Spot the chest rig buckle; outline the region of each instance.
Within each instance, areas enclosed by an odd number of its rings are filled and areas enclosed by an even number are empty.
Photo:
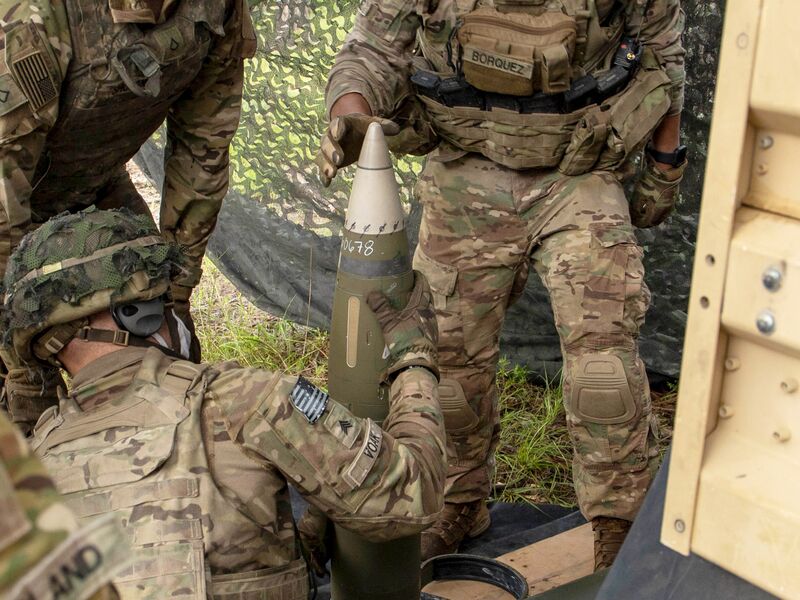
[[[134,46],[120,49],[111,60],[111,64],[118,73],[125,84],[137,96],[157,97],[160,92],[161,66],[155,57],[151,49],[143,45]],[[144,80],[143,84],[138,82]]]

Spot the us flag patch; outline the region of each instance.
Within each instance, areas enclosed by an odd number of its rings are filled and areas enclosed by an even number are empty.
[[[307,419],[312,424],[316,422],[325,411],[329,400],[328,394],[322,390],[318,388],[302,377],[299,377],[297,382],[290,394],[290,399],[297,410],[299,410]]]

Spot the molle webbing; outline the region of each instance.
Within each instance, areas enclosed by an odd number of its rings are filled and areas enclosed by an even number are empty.
[[[490,110],[469,106],[447,106],[435,98],[420,94],[419,98],[434,129],[440,137],[459,149],[482,154],[493,161],[512,169],[549,168],[562,166],[562,160],[566,160],[564,172],[572,176],[595,169],[615,170],[642,145],[670,108],[666,90],[670,84],[669,78],[659,66],[652,52],[645,48],[640,68],[625,89],[600,104],[593,104],[568,113],[522,113],[511,110]],[[599,111],[609,115],[595,114]]]
[[[272,600],[307,600],[309,589],[306,562],[300,557],[277,571],[273,569],[263,569],[241,574],[211,576],[211,597],[215,600],[245,600],[251,598],[260,598]]]
[[[167,480],[150,482],[107,490],[89,493],[66,501],[68,505],[78,517],[84,518],[135,506],[147,502],[157,502],[177,498],[191,498],[199,496],[199,485],[197,479],[191,478],[174,478]]]

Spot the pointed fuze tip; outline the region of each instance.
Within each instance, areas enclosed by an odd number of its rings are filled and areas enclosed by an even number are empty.
[[[392,165],[388,148],[382,128],[376,121],[370,124],[365,136],[358,162],[358,167],[368,169],[391,169]]]

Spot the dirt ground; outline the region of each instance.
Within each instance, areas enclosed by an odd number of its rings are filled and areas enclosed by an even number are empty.
[[[153,185],[141,169],[131,160],[126,166],[129,174],[134,184],[153,214],[158,223],[160,200],[160,194],[156,187]]]

